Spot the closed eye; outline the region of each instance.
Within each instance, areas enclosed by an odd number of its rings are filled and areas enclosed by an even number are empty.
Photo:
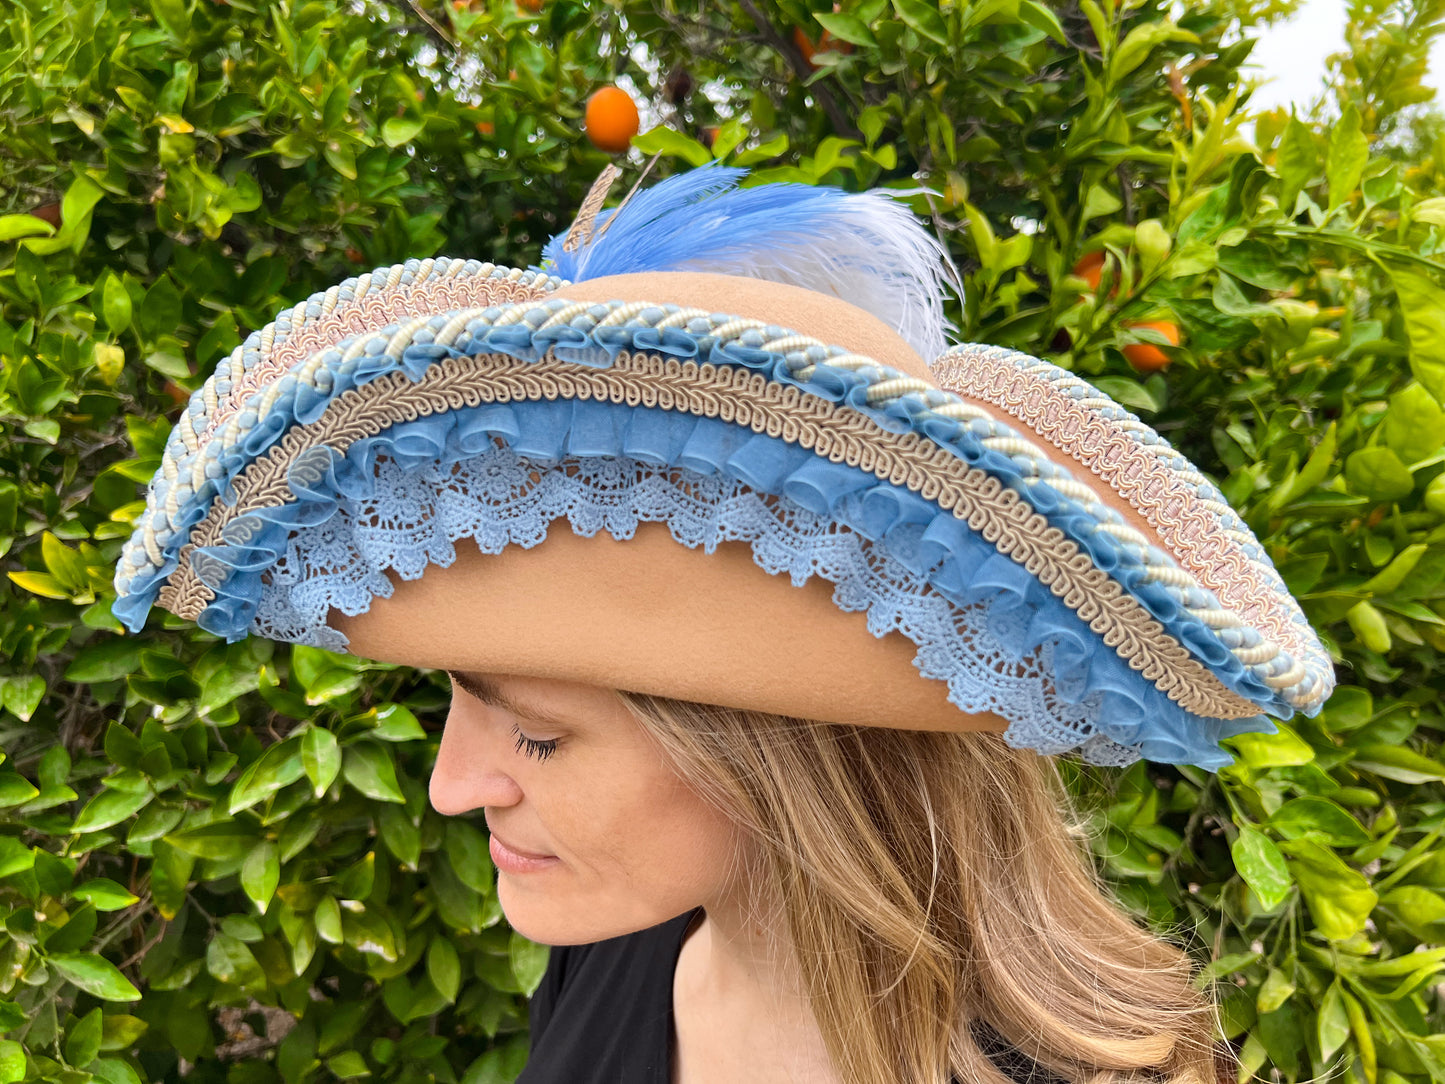
[[[512,730],[515,740],[515,749],[528,757],[534,757],[540,761],[545,761],[556,752],[558,744],[557,739],[540,740],[529,737],[522,733],[519,726],[514,724]]]

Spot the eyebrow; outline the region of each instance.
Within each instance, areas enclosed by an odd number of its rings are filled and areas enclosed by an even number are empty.
[[[506,695],[495,683],[484,677],[448,670],[448,674],[458,687],[481,702],[500,708],[520,717],[547,727],[565,728],[570,725],[561,717],[538,708],[528,706]]]

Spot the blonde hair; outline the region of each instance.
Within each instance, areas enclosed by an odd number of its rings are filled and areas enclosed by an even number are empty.
[[[845,1084],[939,1084],[1009,1080],[983,1050],[974,1026],[983,1023],[1023,1054],[1065,1080],[1095,1084],[1202,1084],[1214,1080],[1213,1002],[1190,986],[1193,969],[1186,953],[1136,925],[1110,897],[1088,856],[1084,832],[1064,819],[1071,806],[1052,759],[1011,748],[995,733],[952,734],[831,725],[624,692],[619,696],[688,781],[736,822],[761,855],[761,876],[780,904],[813,1009],[836,1070]]]

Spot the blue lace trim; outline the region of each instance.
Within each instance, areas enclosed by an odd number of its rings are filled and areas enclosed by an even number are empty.
[[[631,537],[639,521],[666,521],[679,543],[711,549],[725,539],[749,539],[758,565],[775,574],[787,569],[796,584],[818,574],[833,583],[840,608],[866,611],[875,636],[897,628],[918,646],[919,672],[949,683],[951,701],[967,712],[990,710],[1009,720],[1012,743],[1049,753],[1075,749],[1095,763],[1126,763],[1139,757],[1216,768],[1231,761],[1217,741],[1233,733],[1274,729],[1267,717],[1228,721],[1204,718],[1184,710],[1134,671],[1049,590],[957,518],[907,490],[781,441],[715,419],[590,401],[542,401],[475,406],[406,423],[353,445],[344,456],[320,446],[297,457],[287,478],[297,500],[235,519],[224,529],[225,545],[198,550],[193,557],[198,576],[218,593],[198,623],[233,641],[249,632],[341,650],[345,639],[324,625],[327,607],[358,614],[391,589],[385,568],[412,579],[432,563],[450,564],[456,538],[471,537],[487,552],[540,542],[552,520],[565,515],[577,533]],[[519,486],[531,470],[565,463],[569,471],[545,470],[546,486]],[[697,494],[709,480],[726,488],[704,502]],[[1215,641],[1211,663],[1238,662]],[[607,477],[606,485],[577,482]]]

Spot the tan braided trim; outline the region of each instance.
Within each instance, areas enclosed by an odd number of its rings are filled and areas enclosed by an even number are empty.
[[[271,354],[234,382],[226,400],[219,403],[205,430],[196,436],[197,446],[203,446],[224,423],[240,411],[252,394],[268,386],[317,351],[337,344],[349,335],[376,331],[390,325],[416,319],[419,313],[439,313],[468,308],[484,308],[544,297],[550,292],[531,284],[477,275],[459,276],[433,276],[413,285],[399,285],[377,290],[304,326],[275,347]]]
[[[569,229],[563,244],[564,251],[574,252],[584,244],[590,243],[594,234],[595,221],[611,188],[622,172],[619,168],[609,162],[590,188],[572,225]]]
[[[161,607],[194,621],[215,594],[194,574],[192,550],[220,544],[226,523],[257,509],[282,505],[293,497],[286,476],[291,462],[306,449],[325,443],[339,452],[398,423],[481,403],[536,400],[589,399],[672,410],[720,419],[784,440],[907,488],[948,510],[1040,580],[1133,668],[1189,711],[1219,719],[1257,716],[1259,707],[1228,689],[1071,540],[994,477],[916,433],[889,434],[865,416],[746,369],[623,352],[606,370],[560,361],[550,354],[539,362],[522,362],[498,353],[451,359],[433,365],[418,383],[396,372],[342,394],[316,423],[292,428],[271,450],[248,466],[233,484],[239,499],[233,507],[218,500],[191,534],[168,585],[158,593]]]
[[[940,383],[963,397],[991,403],[1009,412],[1011,423],[1023,423],[1045,440],[1084,465],[1128,501],[1155,530],[1169,553],[1246,625],[1256,628],[1265,638],[1258,661],[1266,661],[1277,652],[1270,642],[1284,648],[1296,662],[1290,670],[1267,679],[1274,688],[1289,688],[1307,676],[1304,660],[1316,656],[1319,650],[1279,603],[1280,596],[1265,576],[1268,571],[1249,558],[1206,504],[1185,491],[1185,484],[1159,457],[1118,429],[1117,425],[1051,385],[1048,380],[1025,373],[1007,359],[960,348],[938,359],[933,368]],[[1248,652],[1234,652],[1248,665]]]

